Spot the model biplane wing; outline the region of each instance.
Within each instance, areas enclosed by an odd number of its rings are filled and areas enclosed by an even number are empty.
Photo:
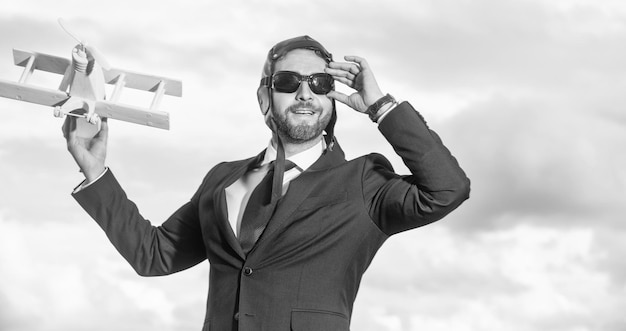
[[[87,115],[77,115],[86,118],[91,122],[94,113],[100,117],[105,117],[169,130],[169,113],[157,110],[163,95],[182,96],[182,85],[180,81],[164,77],[142,74],[114,68],[103,68],[98,65],[91,55],[79,49],[80,44],[74,48],[72,60],[56,56],[34,52],[18,50],[13,51],[15,65],[25,67],[18,82],[13,82],[0,79],[0,96],[17,100],[55,107],[55,116],[71,115],[78,116],[70,113],[77,108],[84,108]],[[119,98],[124,88],[131,88],[146,91],[155,94],[149,107],[140,107],[118,103]],[[29,83],[30,76],[37,70],[63,75],[58,89],[54,89],[37,86]],[[108,97],[104,96],[104,84],[114,85],[112,94]],[[84,69],[79,67],[84,61]]]

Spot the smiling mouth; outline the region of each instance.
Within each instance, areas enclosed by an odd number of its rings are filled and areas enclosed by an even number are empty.
[[[314,115],[315,113],[315,111],[311,109],[296,109],[292,111],[292,112],[299,115]]]

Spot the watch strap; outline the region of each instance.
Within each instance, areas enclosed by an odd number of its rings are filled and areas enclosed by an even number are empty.
[[[386,95],[382,97],[372,104],[367,108],[366,112],[370,118],[373,122],[377,122],[378,118],[378,113],[383,106],[389,103],[395,103],[396,101],[394,97],[389,94],[386,94]]]

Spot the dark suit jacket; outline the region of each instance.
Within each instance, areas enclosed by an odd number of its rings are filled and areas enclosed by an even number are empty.
[[[440,219],[469,197],[469,181],[455,159],[412,107],[406,102],[401,104],[382,121],[379,128],[412,173],[409,177],[395,174],[388,160],[378,154],[371,154],[347,162],[339,146],[324,153],[317,162],[290,183],[288,191],[278,206],[261,238],[246,257],[243,253],[228,221],[224,189],[244,174],[257,158],[218,164],[207,174],[195,195],[160,226],[156,227],[141,217],[135,205],[128,199],[110,171],[102,178],[75,195],[76,200],[99,224],[117,249],[140,275],[150,276],[170,274],[190,267],[208,259],[210,264],[209,292],[204,330],[222,331],[241,330],[299,330],[348,331],[353,305],[362,276],[378,249],[390,235],[427,224]]]

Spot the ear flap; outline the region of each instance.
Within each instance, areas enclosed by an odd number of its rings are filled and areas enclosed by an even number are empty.
[[[270,92],[268,87],[264,86],[260,86],[257,90],[257,97],[259,104],[260,109],[263,115],[265,116],[268,112],[270,108],[271,104],[270,97]]]

